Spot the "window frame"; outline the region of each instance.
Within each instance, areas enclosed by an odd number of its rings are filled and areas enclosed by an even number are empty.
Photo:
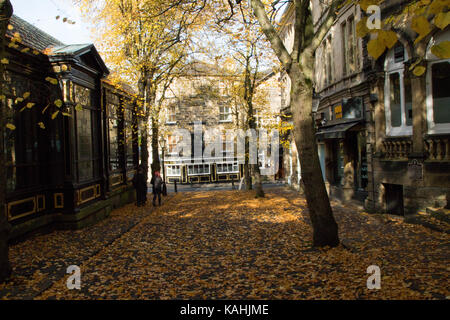
[[[216,163],[216,166],[217,174],[228,174],[239,173],[239,163],[237,162],[219,162],[221,163]],[[230,165],[231,163],[232,169],[231,171],[228,171],[228,165]],[[225,165],[227,165],[227,169],[225,172],[223,169],[224,164]],[[223,170],[219,170],[219,166],[221,166]],[[236,167],[237,169],[234,168]]]
[[[187,170],[188,176],[201,176],[210,175],[211,173],[211,164],[207,163],[208,164],[204,163],[200,164],[188,164],[187,166]],[[206,168],[208,169],[207,172],[204,171],[200,173],[199,171],[197,172],[192,172],[191,174],[191,168],[194,169],[196,165],[197,167],[201,166],[204,170]]]
[[[233,121],[232,118],[232,111],[230,106],[219,106],[219,123],[231,123]],[[222,116],[226,115],[229,117],[223,121]],[[222,108],[230,110],[227,112],[222,112]]]
[[[412,136],[412,125],[407,125],[407,118],[405,96],[405,88],[404,83],[405,73],[407,70],[403,62],[408,61],[408,56],[407,51],[403,47],[404,53],[404,60],[396,63],[394,55],[395,51],[393,47],[388,53],[385,60],[385,73],[384,96],[384,105],[386,121],[386,135],[394,137],[397,136]],[[401,113],[401,127],[392,127],[391,120],[390,93],[390,76],[398,72],[399,76]]]
[[[450,133],[450,123],[434,123],[434,110],[433,99],[432,76],[432,66],[435,64],[445,62],[450,63],[450,59],[440,59],[438,60],[428,61],[426,80],[426,100],[427,116],[428,130],[428,134],[446,134]]]
[[[181,165],[177,164],[169,164],[171,165],[166,165],[166,171],[167,177],[180,177],[181,175]],[[177,169],[178,175],[177,173],[173,173],[173,168],[176,167]]]
[[[176,115],[176,106],[169,106],[168,109],[166,121],[166,124],[177,124]],[[175,120],[172,120],[172,116],[173,118]]]

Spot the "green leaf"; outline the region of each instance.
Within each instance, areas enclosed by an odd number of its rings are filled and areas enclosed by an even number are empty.
[[[436,26],[442,30],[446,28],[450,23],[450,11],[445,13],[444,12],[440,12],[435,18],[434,23]]]
[[[379,58],[384,52],[386,47],[385,46],[384,41],[382,42],[377,38],[369,41],[367,47],[369,55],[373,57],[375,60]]]
[[[450,58],[450,41],[445,41],[433,46],[431,49],[432,54],[433,54],[437,57],[442,59],[446,59]]]
[[[42,114],[44,114],[49,107],[51,105],[49,104],[43,109]]]
[[[415,76],[419,77],[423,75],[425,73],[426,69],[426,68],[422,66],[418,66],[414,68],[413,73]]]
[[[59,99],[58,99],[54,101],[55,107],[56,105],[59,109],[63,104],[63,102]]]
[[[386,31],[382,30],[379,33],[378,38],[379,36],[379,41],[384,43],[385,46],[389,49],[391,49],[397,42],[398,38],[396,33],[390,30]]]
[[[369,30],[367,27],[367,17],[363,17],[356,25],[356,33],[358,37],[362,38],[366,36],[369,32]]]
[[[57,111],[53,113],[51,117],[52,120],[56,118],[60,111]]]
[[[418,32],[418,37],[416,38],[415,43],[419,42],[422,39],[431,32],[432,28],[431,29],[431,25],[427,19],[423,16],[417,16],[412,18],[411,27],[417,34]]]

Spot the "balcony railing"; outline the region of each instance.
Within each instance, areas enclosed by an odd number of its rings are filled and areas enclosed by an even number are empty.
[[[398,160],[403,159],[407,159],[412,149],[412,141],[408,138],[396,138],[394,139],[390,139],[383,141],[383,148],[384,154],[386,159],[394,159]]]
[[[450,160],[450,137],[448,136],[446,137],[429,137],[425,139],[426,150],[428,155],[428,159],[431,160],[435,160],[439,161],[446,160]]]

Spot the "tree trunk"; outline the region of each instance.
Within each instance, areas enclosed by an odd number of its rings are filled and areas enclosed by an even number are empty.
[[[262,181],[260,171],[259,164],[253,164],[252,167],[252,171],[254,175],[255,179],[255,188],[256,196],[257,198],[264,197],[265,197],[265,194],[262,187]]]
[[[151,117],[152,125],[152,156],[152,162],[151,166],[152,170],[152,176],[155,171],[160,171],[161,169],[159,154],[159,142],[158,144],[159,136],[159,125],[158,120],[159,112],[157,112],[157,114]]]
[[[11,275],[11,267],[9,261],[9,252],[8,241],[11,228],[7,220],[5,211],[6,195],[6,182],[5,159],[4,142],[0,143],[0,283],[5,281]],[[11,4],[8,0],[0,0],[0,30],[1,36],[0,59],[6,58],[6,30],[13,12]],[[5,122],[5,104],[1,100],[0,107],[0,135],[1,139],[4,139]],[[4,85],[6,80],[5,75],[5,68],[3,64],[0,64],[0,95],[3,95]]]
[[[244,173],[246,188],[246,190],[252,190],[252,179],[250,167],[249,162],[249,139],[250,138],[246,137],[245,144],[245,154]]]
[[[139,97],[143,104],[141,107],[143,112],[142,112],[144,116],[142,122],[143,125],[140,127],[141,135],[140,158],[140,163],[144,169],[144,175],[147,182],[148,178],[148,160],[149,156],[148,147],[148,130],[149,110],[148,112],[149,107],[148,86],[148,76],[146,70],[142,70],[138,84],[139,92]]]
[[[333,215],[325,185],[322,177],[315,134],[314,122],[312,112],[312,94],[313,96],[312,84],[304,83],[300,74],[302,71],[297,63],[293,63],[289,74],[292,83],[291,96],[291,110],[293,115],[294,125],[294,136],[298,151],[301,169],[301,177],[303,181],[309,213],[313,228],[313,246],[336,246],[339,244],[338,227]],[[313,58],[309,56],[312,65]]]

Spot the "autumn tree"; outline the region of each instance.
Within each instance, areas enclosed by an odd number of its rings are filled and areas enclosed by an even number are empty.
[[[309,213],[313,228],[313,246],[335,246],[339,244],[338,227],[333,215],[328,196],[323,179],[321,179],[321,170],[318,156],[312,108],[312,102],[314,82],[314,52],[333,23],[336,15],[338,3],[333,1],[328,9],[327,17],[315,33],[311,15],[310,0],[294,0],[295,12],[294,35],[294,44],[292,52],[289,52],[278,33],[274,22],[270,17],[270,13],[280,1],[275,1],[269,4],[265,4],[260,0],[250,0],[250,4],[262,30],[271,44],[272,48],[291,80],[291,110],[293,115],[294,127],[293,131],[301,162],[302,176]]]
[[[5,155],[4,144],[3,141],[0,145],[0,282],[2,282],[11,274],[11,268],[8,254],[9,250],[8,245],[8,241],[10,230],[10,226],[6,218],[5,206],[6,186]],[[0,0],[0,30],[1,36],[0,59],[1,60],[0,67],[0,96],[3,97],[4,87],[6,81],[4,59],[6,59],[6,31],[13,12],[12,6],[9,0]],[[4,99],[2,98],[0,102],[0,137],[4,138],[5,122],[5,109]]]
[[[241,117],[244,121],[242,129],[255,131],[257,127],[255,115],[255,106],[254,101],[258,86],[261,82],[264,75],[264,71],[270,70],[274,64],[273,55],[267,54],[268,47],[264,36],[261,32],[256,20],[250,10],[244,6],[240,6],[238,13],[229,19],[224,19],[216,18],[217,23],[216,30],[223,36],[227,36],[226,47],[228,54],[223,54],[236,65],[233,69],[234,77],[232,92],[235,95],[240,106],[239,111],[243,113]],[[249,163],[249,137],[246,137],[245,146],[245,155],[244,172],[247,189],[252,189],[252,174],[255,179],[255,185],[256,197],[264,197],[260,168],[258,163],[252,164]]]
[[[148,169],[148,123],[151,127],[152,162],[151,166],[152,172],[160,170],[159,147],[159,128],[158,121],[162,105],[156,101],[158,87],[166,87],[176,69],[186,58],[188,54],[190,30],[198,20],[198,16],[203,8],[202,3],[195,1],[184,0],[174,1],[150,0],[141,1],[135,0],[114,0],[110,1],[94,0],[77,0],[86,15],[96,24],[102,51],[106,60],[113,68],[116,74],[129,83],[137,83],[139,99],[138,103],[144,119],[141,128],[141,159],[143,165]]]

